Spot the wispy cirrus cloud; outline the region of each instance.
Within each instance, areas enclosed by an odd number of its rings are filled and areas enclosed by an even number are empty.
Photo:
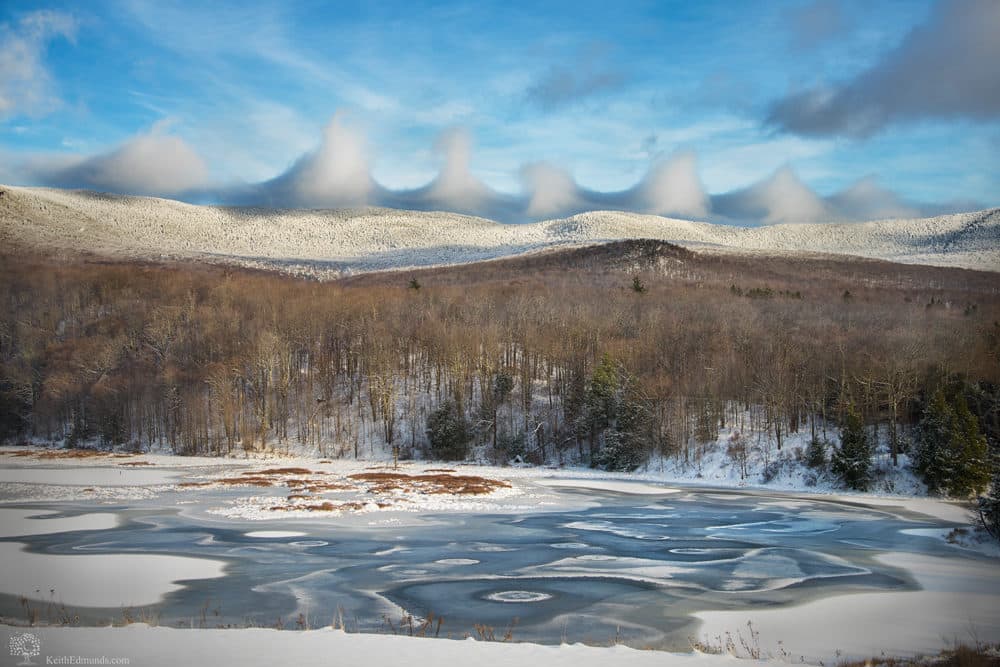
[[[17,22],[0,25],[0,119],[11,117],[16,115],[39,116],[53,111],[60,103],[51,74],[45,63],[44,54],[50,43],[57,37],[73,41],[77,31],[77,20],[69,14],[47,10],[40,10],[21,16]]]

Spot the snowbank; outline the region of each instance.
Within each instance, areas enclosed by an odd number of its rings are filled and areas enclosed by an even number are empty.
[[[25,630],[40,638],[42,665],[47,657],[72,656],[129,660],[131,664],[147,667],[173,667],[177,665],[276,665],[359,667],[396,667],[401,664],[436,666],[445,665],[489,665],[493,667],[527,667],[533,665],[549,667],[605,667],[610,664],[636,666],[690,665],[700,667],[733,667],[749,663],[729,656],[698,654],[674,654],[630,649],[623,646],[593,647],[578,644],[558,646],[407,637],[390,635],[348,634],[338,630],[284,631],[264,629],[215,630],[182,630],[136,624],[122,628],[32,628]],[[21,628],[8,628],[9,635],[20,634]]]

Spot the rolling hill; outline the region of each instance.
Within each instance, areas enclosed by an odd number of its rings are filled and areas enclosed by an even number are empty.
[[[739,227],[612,211],[589,212],[567,218],[522,225],[503,224],[485,219],[448,213],[407,211],[379,208],[325,210],[240,208],[194,205],[171,200],[54,189],[0,186],[0,239],[6,247],[56,253],[86,254],[115,259],[204,261],[275,270],[327,279],[374,271],[470,263],[540,251],[630,239],[658,239],[704,253],[848,255],[896,262],[1000,271],[1000,209],[909,220],[885,220],[859,223],[785,224],[756,227]]]

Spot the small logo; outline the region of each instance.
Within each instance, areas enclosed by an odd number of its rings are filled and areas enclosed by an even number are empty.
[[[39,638],[35,635],[30,633],[21,633],[10,637],[9,643],[10,653],[13,656],[20,656],[24,659],[16,665],[22,666],[35,665],[30,658],[40,655],[41,651]]]

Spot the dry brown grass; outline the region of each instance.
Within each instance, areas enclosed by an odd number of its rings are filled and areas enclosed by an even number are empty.
[[[316,504],[290,504],[273,506],[268,509],[275,511],[295,511],[299,510],[331,512],[350,511],[356,511],[364,508],[364,504],[357,502],[334,503],[329,501]]]
[[[284,468],[274,468],[257,471],[248,471],[241,474],[251,476],[268,476],[293,475],[326,474],[319,472],[315,472],[305,468],[297,467],[288,467]]]
[[[176,485],[180,488],[203,488],[217,486],[227,487],[240,486],[269,487],[276,485],[272,481],[266,478],[258,477],[240,477],[221,478],[213,480],[181,482]]]
[[[92,449],[48,449],[44,450],[28,450],[12,452],[8,455],[15,457],[29,457],[44,460],[75,459],[112,458],[133,458],[136,454],[116,453],[103,451]],[[149,465],[149,462],[137,462],[135,463],[124,463],[119,465]]]
[[[320,493],[330,491],[340,491],[353,490],[357,488],[351,485],[306,478],[295,478],[283,480],[283,484],[294,490],[312,493]]]
[[[369,493],[392,493],[398,491],[431,494],[468,495],[484,495],[501,488],[510,488],[510,484],[505,481],[476,476],[454,475],[441,473],[435,474],[408,475],[402,473],[370,472],[351,474],[349,478],[367,483]]]
[[[325,492],[362,491],[376,496],[403,493],[464,496],[488,494],[498,489],[512,486],[507,481],[467,475],[456,475],[428,470],[427,474],[410,475],[396,472],[379,471],[357,473],[346,476],[356,484],[305,477],[288,477],[289,474],[311,473],[303,468],[280,468],[258,471],[247,471],[235,476],[212,480],[183,482],[176,486],[183,488],[229,487],[253,486],[262,487],[288,487],[289,493],[284,504],[274,505],[268,509],[275,511],[346,512],[362,510],[372,503],[354,501],[334,502],[320,497]],[[387,508],[407,500],[396,497],[391,501],[376,498],[374,502],[380,508]]]
[[[311,471],[305,468],[295,467],[266,469],[257,471],[244,471],[235,476],[195,482],[183,482],[176,486],[184,488],[201,488],[214,486],[229,487],[266,487],[285,486],[291,489],[301,491],[317,491],[350,489],[352,487],[309,478],[288,478],[289,475],[300,475],[325,474]]]
[[[259,476],[242,476],[233,478],[222,478],[214,481],[214,483],[225,486],[245,486],[270,487],[275,485],[274,481],[268,478]]]

